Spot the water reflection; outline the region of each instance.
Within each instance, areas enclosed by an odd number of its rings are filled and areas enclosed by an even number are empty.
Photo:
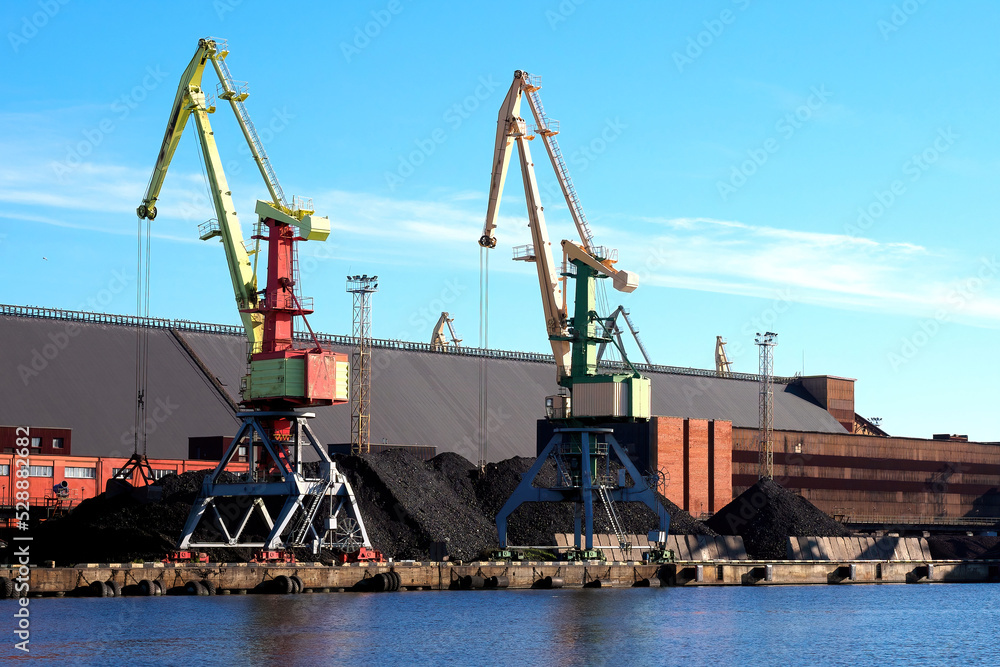
[[[887,586],[735,587],[667,589],[412,592],[398,593],[88,599],[37,599],[31,601],[31,655],[15,655],[9,643],[0,656],[76,664],[330,665],[366,662],[373,665],[443,664],[510,665],[706,665],[736,662],[749,665],[808,664],[995,664],[995,630],[1000,620],[1000,587],[988,584]],[[8,600],[0,608],[14,609]]]

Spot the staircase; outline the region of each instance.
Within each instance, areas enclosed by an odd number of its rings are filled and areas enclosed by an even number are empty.
[[[632,544],[630,543],[607,487],[602,484],[598,487],[598,495],[605,509],[607,516],[617,538],[621,551],[626,559],[631,559],[631,554]]]
[[[262,168],[276,202],[286,209],[288,205],[278,180],[248,112],[243,102],[248,95],[248,85],[245,81],[237,83],[232,77],[226,62],[228,47],[225,41],[218,41],[218,49],[213,59],[222,74],[221,91],[218,97],[232,102],[236,109],[242,125],[256,153],[257,161]]]
[[[308,496],[306,502],[303,504],[302,513],[292,533],[292,538],[291,545],[300,545],[302,544],[309,527],[312,523],[321,504],[326,495],[327,490],[330,488],[331,481],[327,480],[320,491],[314,494]]]
[[[534,110],[537,114],[538,127],[537,131],[542,137],[558,173],[559,178],[562,185],[573,217],[587,250],[592,252],[594,247],[593,238],[587,219],[567,168],[566,162],[557,142],[555,136],[558,132],[558,121],[550,120],[546,115],[538,91],[537,87],[528,92]]]

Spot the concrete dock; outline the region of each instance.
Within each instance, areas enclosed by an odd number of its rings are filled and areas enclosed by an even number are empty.
[[[286,592],[274,585],[297,576],[305,593],[362,590],[450,590],[481,587],[494,576],[501,586],[513,589],[658,586],[766,585],[1000,582],[1000,561],[809,561],[682,561],[660,565],[637,562],[509,562],[489,561],[460,564],[436,562],[409,562],[328,566],[310,563],[272,565],[251,563],[189,564],[152,563],[136,564],[79,564],[73,567],[29,567],[29,596],[93,595],[98,582],[115,582],[124,595],[143,595],[142,581],[156,582],[164,594],[191,594],[190,582],[209,582],[215,594]],[[19,574],[18,566],[0,566],[0,575],[15,581]],[[375,585],[382,581],[392,581],[392,573],[398,575],[397,585]]]

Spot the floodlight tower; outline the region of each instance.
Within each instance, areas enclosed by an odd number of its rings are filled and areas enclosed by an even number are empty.
[[[351,397],[352,409],[352,454],[357,455],[370,452],[370,417],[369,413],[371,382],[371,304],[372,294],[378,291],[378,276],[370,276],[362,275],[347,276],[347,284],[346,291],[353,294],[353,335],[357,343],[352,359]]]
[[[777,344],[776,339],[777,334],[773,332],[767,332],[761,335],[758,331],[754,340],[759,349],[759,431],[758,435],[759,455],[759,466],[758,471],[759,479],[773,479],[773,347]]]

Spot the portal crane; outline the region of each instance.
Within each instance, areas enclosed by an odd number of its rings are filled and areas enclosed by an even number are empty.
[[[558,124],[545,115],[538,92],[540,79],[518,69],[499,112],[487,213],[479,244],[486,248],[495,248],[500,203],[512,152],[512,145],[516,142],[524,186],[532,245],[514,247],[514,260],[535,262],[548,338],[556,363],[557,383],[572,393],[573,384],[601,383],[614,376],[597,376],[596,344],[607,338],[597,333],[594,289],[596,277],[611,277],[615,289],[627,293],[634,291],[638,285],[636,274],[614,268],[618,252],[595,245],[557,142]],[[563,240],[563,271],[558,270],[553,255],[528,142],[534,139],[520,115],[521,101],[526,97],[536,122],[538,135],[542,136],[562,190],[572,212],[580,243]],[[576,308],[572,322],[567,316],[566,277],[576,277]],[[648,410],[642,415],[640,410],[619,416],[648,417]],[[635,383],[648,385],[648,380],[634,373]],[[568,407],[568,399],[548,397],[554,401]],[[644,393],[648,404],[648,389]]]
[[[305,315],[312,314],[311,301],[300,296],[297,277],[297,241],[325,241],[330,231],[329,219],[316,215],[309,200],[296,200],[289,206],[243,102],[248,96],[247,84],[234,82],[225,61],[229,52],[225,40],[200,39],[196,53],[183,73],[151,179],[137,213],[140,219],[154,220],[161,188],[189,116],[193,115],[209,181],[209,189],[217,217],[200,226],[201,239],[221,238],[238,308],[248,341],[248,371],[241,381],[241,426],[215,471],[207,477],[184,528],[178,547],[254,546],[269,549],[299,546],[310,540],[315,550],[320,546],[370,546],[350,487],[306,422],[314,415],[300,409],[347,403],[349,366],[345,355],[323,349],[314,335],[307,345],[296,340],[293,318],[300,317],[312,335]],[[255,250],[247,250],[209,119],[215,108],[201,86],[206,63],[211,62],[219,78],[219,98],[229,101],[270,195],[270,201],[256,202]],[[240,450],[247,453],[250,468],[238,484],[219,481]],[[261,240],[267,243],[267,274],[265,290],[257,290],[256,259]],[[205,512],[212,517],[216,540],[191,542]],[[319,459],[319,477],[304,477],[302,450],[310,447]],[[244,537],[249,522],[257,514],[268,530],[265,538]],[[321,531],[314,523],[324,500],[330,500],[330,515]],[[337,514],[342,514],[339,543],[329,537],[338,529]],[[223,521],[220,505],[228,512],[230,522]],[[351,534],[343,535],[343,526],[352,526]]]
[[[430,342],[432,349],[441,350],[445,348],[450,344],[444,330],[447,327],[451,337],[451,343],[457,348],[463,340],[457,336],[453,324],[454,318],[450,317],[448,312],[443,311],[433,330]]]
[[[553,436],[496,517],[500,547],[507,547],[506,520],[522,502],[573,502],[575,519],[575,556],[593,557],[593,506],[595,495],[604,506],[622,548],[630,549],[613,501],[643,501],[659,515],[661,535],[665,535],[670,522],[668,514],[605,424],[610,421],[641,421],[650,417],[650,383],[623,357],[632,373],[604,374],[598,372],[597,345],[612,340],[603,327],[606,320],[596,313],[596,280],[610,278],[615,289],[629,294],[639,286],[636,274],[615,268],[617,252],[596,246],[555,137],[559,125],[546,116],[538,94],[540,79],[518,69],[499,111],[487,212],[479,245],[488,249],[495,248],[500,204],[513,146],[516,142],[523,182],[532,244],[514,248],[514,260],[535,262],[547,334],[555,361],[557,382],[563,392],[546,398],[547,415],[556,425]],[[560,272],[554,261],[529,146],[532,139],[519,108],[525,95],[574,221],[581,243],[562,240],[563,262]],[[555,461],[557,476],[556,486],[537,487],[532,484],[549,458]],[[634,483],[626,487],[624,473],[617,476],[611,473],[611,450]],[[574,278],[575,299],[572,317],[568,317],[567,279]]]

